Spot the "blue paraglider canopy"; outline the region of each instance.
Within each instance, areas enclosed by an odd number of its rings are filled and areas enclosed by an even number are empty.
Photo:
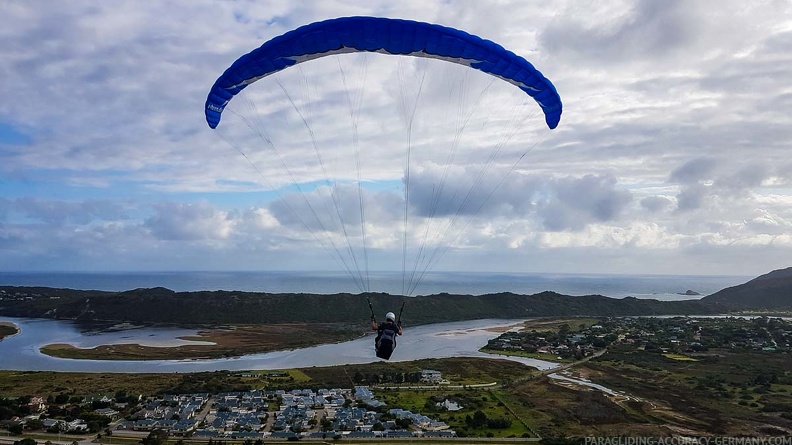
[[[207,124],[214,129],[220,122],[221,114],[230,100],[248,85],[264,77],[299,63],[330,55],[352,52],[368,52],[433,58],[468,66],[500,78],[518,87],[536,100],[543,110],[548,127],[552,129],[558,125],[562,111],[561,100],[553,84],[525,59],[495,43],[456,29],[428,23],[406,20],[372,17],[348,17],[327,20],[306,25],[269,40],[260,47],[236,60],[217,80],[212,87],[207,99],[205,109]]]

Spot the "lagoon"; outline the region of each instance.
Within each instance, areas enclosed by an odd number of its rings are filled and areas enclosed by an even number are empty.
[[[42,354],[38,349],[46,344],[65,343],[80,347],[92,347],[105,344],[135,343],[144,345],[166,347],[190,343],[177,337],[196,334],[196,330],[176,328],[148,327],[134,327],[110,332],[82,333],[72,321],[0,317],[0,321],[13,323],[20,329],[20,333],[0,341],[0,370],[118,373],[166,373],[229,370],[283,369],[305,367],[368,363],[378,361],[373,352],[373,334],[351,341],[291,350],[248,355],[236,358],[204,360],[106,361],[55,358]],[[522,320],[485,319],[417,326],[413,328],[405,327],[405,335],[401,337],[391,361],[409,361],[430,358],[463,357],[491,357],[508,359],[541,369],[551,369],[555,363],[530,358],[495,356],[477,351],[491,339],[500,334],[493,329],[501,330],[519,324]]]

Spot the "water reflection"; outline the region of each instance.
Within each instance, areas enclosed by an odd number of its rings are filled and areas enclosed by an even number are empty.
[[[226,370],[280,369],[303,367],[369,363],[377,360],[373,352],[373,336],[368,336],[352,341],[293,350],[249,355],[237,358],[204,360],[108,361],[63,359],[46,356],[38,350],[46,344],[65,343],[80,347],[92,347],[105,344],[136,343],[151,346],[171,346],[189,343],[176,337],[194,335],[197,330],[169,328],[137,328],[118,331],[87,334],[82,333],[69,321],[0,317],[0,321],[7,321],[17,325],[21,332],[0,342],[0,369],[27,371],[128,372],[190,372]],[[463,357],[494,357],[477,351],[491,339],[500,334],[496,331],[518,324],[521,320],[502,320],[488,319],[427,325],[406,329],[398,344],[391,361],[409,361],[428,358]],[[529,358],[497,356],[542,369],[553,368],[554,363]]]

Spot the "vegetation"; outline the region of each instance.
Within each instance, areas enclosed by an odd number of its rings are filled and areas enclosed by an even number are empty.
[[[514,361],[459,357],[461,358],[427,359],[409,362],[376,362],[364,365],[348,365],[328,367],[316,367],[301,369],[310,379],[310,383],[307,387],[350,387],[360,384],[393,386],[400,374],[405,387],[410,386],[410,375],[425,369],[433,369],[441,372],[443,376],[458,385],[465,385],[485,383],[506,383],[513,380],[530,377],[536,374],[535,370]],[[306,387],[306,383],[301,386]]]
[[[247,390],[258,388],[282,389],[343,387],[350,388],[355,385],[352,378],[358,371],[361,375],[378,376],[391,372],[413,373],[425,369],[436,369],[457,383],[478,383],[505,382],[534,375],[535,371],[519,363],[503,360],[495,360],[483,358],[448,358],[389,363],[379,362],[361,365],[350,365],[327,367],[314,367],[271,372],[263,371],[239,372],[221,371],[175,374],[112,374],[0,371],[0,397],[15,398],[36,395],[56,397],[66,395],[70,397],[121,392],[129,394],[141,394],[146,395]]]
[[[181,379],[188,375],[199,375],[204,373],[194,374],[109,374],[36,371],[38,372],[0,370],[0,397],[14,398],[37,395],[45,397],[70,396],[87,396],[97,394],[114,393],[118,391],[133,394],[158,394],[176,386]]]
[[[16,327],[10,325],[4,324],[0,321],[0,341],[4,338],[13,335],[17,333],[18,331]]]
[[[15,417],[28,416],[32,414],[37,414],[36,418],[32,418],[22,425],[18,423],[8,423],[8,429],[11,433],[20,434],[26,428],[30,430],[44,430],[44,424],[41,419],[63,419],[65,423],[80,418],[85,424],[84,433],[97,433],[108,426],[111,419],[96,413],[96,409],[108,407],[108,403],[84,402],[84,397],[71,397],[61,393],[58,398],[50,396],[46,399],[49,404],[43,413],[32,407],[32,396],[24,396],[16,398],[0,398],[0,421],[7,422]],[[61,432],[58,426],[54,425],[52,427],[46,428],[48,432],[55,433]],[[124,397],[119,392],[119,398]]]
[[[574,391],[576,385],[559,382],[555,385],[540,384],[541,379],[515,381],[508,393],[518,401],[512,405],[529,404],[532,408],[522,417],[539,421],[530,423],[542,437],[556,437],[560,435],[657,435],[682,430],[704,434],[738,435],[743,434],[780,434],[792,427],[792,418],[787,414],[792,408],[792,323],[778,318],[759,317],[750,319],[733,317],[703,318],[672,317],[668,318],[619,318],[598,320],[595,326],[580,325],[577,333],[573,331],[574,320],[550,320],[535,323],[519,332],[510,332],[490,341],[490,347],[504,347],[512,352],[535,348],[539,338],[549,348],[567,345],[575,338],[575,345],[587,347],[592,330],[604,338],[609,337],[606,354],[574,369],[583,376],[623,394],[607,395],[602,393],[568,392],[557,385]]]
[[[615,341],[618,337],[619,323],[611,320],[583,319],[539,319],[525,322],[523,328],[519,331],[509,331],[489,341],[481,351],[500,354],[524,356],[547,360],[567,362],[578,360],[596,353]]]
[[[397,308],[406,302],[403,320],[407,327],[421,324],[487,318],[527,318],[543,316],[624,316],[674,314],[707,314],[720,313],[726,309],[714,303],[705,303],[694,300],[672,302],[632,298],[618,299],[595,295],[585,296],[567,296],[548,291],[528,296],[504,293],[477,296],[441,294],[413,298],[384,294],[341,294],[327,295],[305,294],[276,294],[228,291],[174,292],[164,288],[140,289],[123,292],[81,291],[64,289],[0,286],[0,315],[26,317],[71,319],[93,324],[100,323],[114,324],[119,322],[176,324],[185,326],[270,324],[277,323],[345,323],[366,327],[370,314],[366,298],[370,298],[375,308]]]
[[[792,408],[792,323],[779,319],[762,318],[748,319],[737,318],[689,319],[681,318],[624,320],[624,340],[608,348],[608,353],[587,363],[585,367],[589,378],[610,388],[621,391],[633,397],[632,401],[623,405],[640,413],[650,423],[664,422],[671,428],[693,428],[697,431],[722,435],[755,434],[780,434],[792,427],[792,421],[787,414]]]
[[[736,353],[725,351],[711,351],[695,354],[696,361],[682,361],[667,358],[660,354],[637,350],[628,345],[613,348],[604,356],[593,360],[585,366],[593,372],[589,375],[594,381],[636,397],[636,404],[655,422],[664,422],[670,426],[694,428],[699,431],[722,435],[753,434],[779,434],[792,424],[784,415],[792,405],[792,379],[789,356],[785,354],[743,351]]]
[[[425,390],[413,391],[385,391],[378,394],[378,400],[384,401],[390,407],[396,407],[414,412],[419,412],[432,418],[446,423],[461,437],[535,437],[531,430],[512,413],[503,401],[505,392],[501,390],[477,390],[473,389],[450,391],[440,389],[432,391]],[[460,409],[451,411],[441,405],[447,400],[455,403]]]

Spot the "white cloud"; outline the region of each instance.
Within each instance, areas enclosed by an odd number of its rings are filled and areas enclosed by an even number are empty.
[[[219,240],[228,238],[233,228],[233,221],[226,212],[219,211],[206,203],[194,204],[175,204],[168,203],[155,206],[156,214],[146,220],[145,225],[157,239],[186,241],[197,240]]]

